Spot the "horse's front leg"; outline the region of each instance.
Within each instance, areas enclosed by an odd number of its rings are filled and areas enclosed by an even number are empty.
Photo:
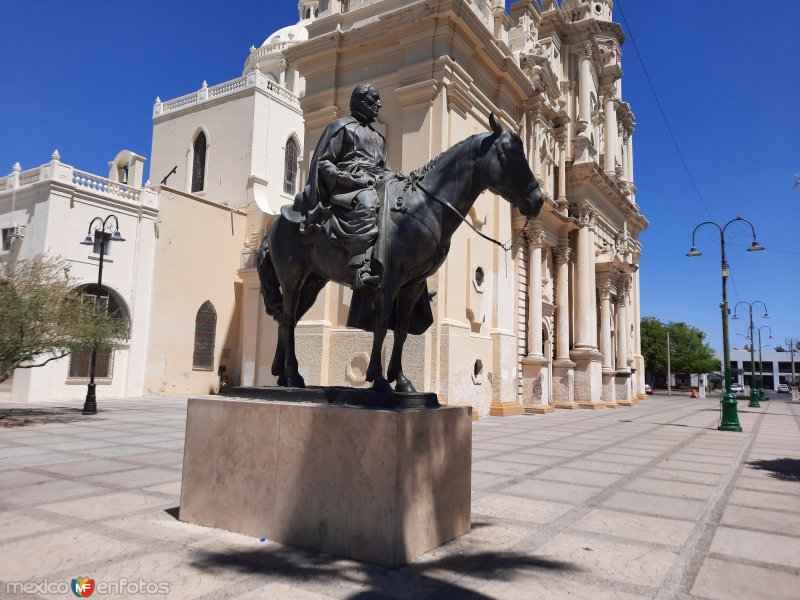
[[[373,383],[373,389],[380,391],[391,391],[391,387],[383,374],[383,368],[381,358],[381,353],[388,327],[388,312],[384,295],[379,292],[380,296],[376,304],[374,327],[373,341],[370,359],[366,374],[366,380]]]
[[[394,391],[411,393],[417,391],[412,383],[404,376],[402,366],[402,354],[408,331],[411,313],[424,289],[424,281],[422,283],[402,289],[398,295],[393,348],[387,374],[388,382],[396,382]]]

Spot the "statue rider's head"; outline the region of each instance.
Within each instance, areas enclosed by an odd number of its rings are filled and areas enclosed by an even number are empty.
[[[373,122],[377,117],[380,109],[382,105],[378,91],[375,85],[365,83],[357,86],[352,92],[350,104],[350,109],[354,116],[369,123]]]

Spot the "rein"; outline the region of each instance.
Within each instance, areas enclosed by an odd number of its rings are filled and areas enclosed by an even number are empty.
[[[523,234],[530,221],[530,216],[526,217],[525,223],[518,233],[513,236],[509,241],[504,244],[493,238],[484,234],[480,231],[461,214],[460,211],[447,200],[439,197],[433,194],[429,191],[417,180],[414,184],[432,199],[441,204],[452,211],[480,237],[497,245],[507,253],[511,250],[518,237]]]

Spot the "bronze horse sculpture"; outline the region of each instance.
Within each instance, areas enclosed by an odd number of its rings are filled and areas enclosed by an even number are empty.
[[[537,216],[543,203],[541,191],[528,165],[520,137],[515,133],[503,130],[494,116],[490,115],[491,132],[476,134],[450,148],[401,181],[403,190],[398,199],[388,197],[380,214],[381,230],[378,244],[383,243],[383,283],[378,290],[357,290],[353,295],[348,325],[373,332],[373,343],[366,378],[377,391],[391,391],[390,383],[395,382],[396,392],[416,392],[415,388],[403,374],[402,353],[407,334],[422,334],[433,322],[426,279],[440,267],[447,255],[451,238],[480,194],[487,189],[503,197],[528,218]],[[285,208],[260,243],[257,264],[266,311],[279,324],[279,336],[272,371],[280,386],[305,387],[295,352],[295,328],[298,321],[312,306],[318,294],[329,280],[348,286],[354,275],[347,265],[348,253],[322,236],[315,244],[305,240]],[[394,329],[394,343],[386,377],[381,362],[381,350],[388,329]]]

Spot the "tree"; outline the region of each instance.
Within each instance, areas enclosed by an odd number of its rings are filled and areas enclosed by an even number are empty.
[[[720,361],[715,358],[713,349],[703,342],[706,336],[701,330],[683,323],[670,322],[665,324],[655,317],[644,317],[641,321],[641,338],[642,354],[645,361],[646,371],[653,375],[660,374],[666,375],[667,369],[667,332],[670,336],[671,368],[672,373],[705,373],[717,371],[720,367]]]
[[[779,345],[778,345],[773,349],[777,352],[787,352],[787,351],[783,346]]]
[[[74,280],[70,278],[68,264],[60,258],[38,256],[32,259],[8,263],[0,273],[0,382],[7,380],[17,368],[36,368],[68,355],[72,352],[89,350],[96,344],[98,349],[109,349],[128,335],[128,322],[117,315],[95,309],[94,303],[84,302],[80,290],[76,289]]]

